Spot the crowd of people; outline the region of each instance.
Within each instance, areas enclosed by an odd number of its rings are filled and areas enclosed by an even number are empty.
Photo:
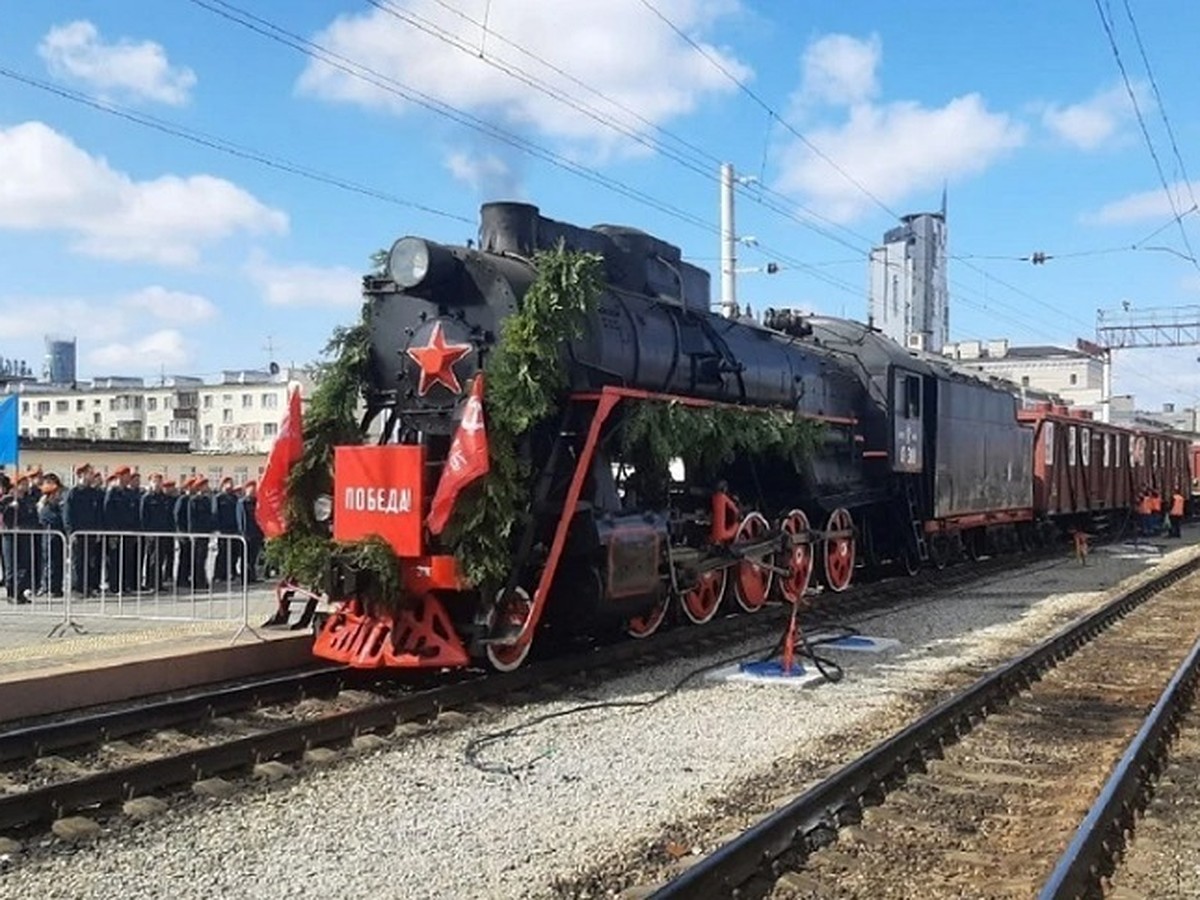
[[[237,488],[232,478],[223,478],[215,492],[205,476],[195,476],[179,483],[151,473],[143,486],[140,474],[123,465],[106,477],[86,463],[76,468],[74,484],[66,488],[57,474],[34,468],[16,474],[0,473],[0,562],[9,603],[28,603],[36,596],[62,597],[67,576],[64,565],[70,560],[69,586],[74,596],[167,591],[206,591],[216,582],[235,587],[258,581],[263,536],[255,517],[257,484],[251,480]]]
[[[1163,495],[1157,490],[1147,486],[1139,494],[1136,505],[1139,533],[1143,537],[1161,536],[1165,531],[1173,538],[1181,538],[1181,526],[1185,516],[1186,500],[1181,488],[1176,487],[1169,501],[1164,501]]]

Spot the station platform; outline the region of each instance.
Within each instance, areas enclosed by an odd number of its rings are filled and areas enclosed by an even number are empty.
[[[199,621],[137,617],[125,609],[118,615],[109,600],[107,615],[99,615],[97,600],[77,603],[69,624],[49,609],[27,612],[9,605],[0,616],[0,728],[6,722],[131,699],[308,665],[311,661],[311,632],[260,628],[277,607],[273,588],[250,592],[248,626],[243,626],[238,595],[236,621],[219,615]],[[227,600],[216,598],[158,608],[159,615],[183,615],[199,603],[209,603],[215,609]]]

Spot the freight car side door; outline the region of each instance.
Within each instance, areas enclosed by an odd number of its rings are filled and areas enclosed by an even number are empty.
[[[921,375],[895,367],[891,379],[890,407],[893,411],[892,444],[891,455],[893,471],[918,474],[924,470],[924,443],[922,417],[923,393],[923,379]]]

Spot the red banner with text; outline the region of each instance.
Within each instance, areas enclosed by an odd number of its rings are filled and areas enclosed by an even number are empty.
[[[422,480],[424,469],[424,448],[419,446],[386,445],[337,447],[335,451],[333,537],[340,541],[353,541],[377,535],[389,543],[400,557],[413,557],[422,555]]]

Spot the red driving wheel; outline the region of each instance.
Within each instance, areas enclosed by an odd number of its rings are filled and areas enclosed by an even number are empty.
[[[704,624],[711,620],[717,613],[726,585],[728,569],[721,569],[702,573],[694,586],[684,593],[681,598],[681,608],[688,620],[694,624]]]
[[[789,574],[778,581],[780,593],[787,602],[797,604],[803,600],[812,572],[812,549],[809,540],[809,521],[803,510],[792,510],[781,522],[780,528],[791,540],[791,551],[786,563]]]
[[[655,633],[664,622],[670,603],[670,593],[664,590],[651,608],[647,610],[641,615],[632,617],[626,620],[625,631],[632,638],[639,639],[648,637]]]
[[[510,629],[517,630],[523,627],[532,612],[533,604],[526,590],[518,586],[506,600],[500,600],[501,591],[488,618],[489,631],[494,625],[497,618],[503,620]],[[486,655],[489,662],[496,670],[503,672],[515,670],[524,662],[530,651],[532,644],[532,635],[522,642],[511,644],[487,644]]]
[[[765,568],[763,564],[773,562],[768,558],[774,554],[769,554],[767,559],[743,559],[737,564],[735,572],[734,591],[737,602],[740,608],[747,612],[756,612],[766,604],[775,573],[769,568]],[[758,512],[752,512],[745,517],[736,532],[732,542],[733,547],[743,543],[750,543],[761,539],[770,529],[767,519]]]
[[[847,589],[852,579],[855,561],[855,540],[853,534],[853,522],[849,511],[844,508],[838,508],[831,513],[826,525],[826,532],[832,535],[825,541],[824,558],[825,581],[831,591],[840,592]]]

